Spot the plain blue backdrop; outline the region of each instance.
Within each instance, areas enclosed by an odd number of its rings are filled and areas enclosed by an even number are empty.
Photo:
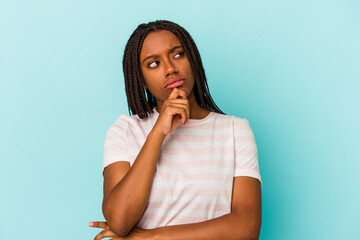
[[[88,221],[103,220],[101,209],[102,193],[102,152],[104,137],[108,128],[120,114],[128,113],[121,62],[126,41],[138,24],[158,19],[167,19],[177,22],[189,31],[200,50],[212,96],[217,104],[225,113],[248,119],[254,131],[258,146],[260,167],[263,183],[263,218],[260,240],[360,239],[360,182],[359,178],[360,164],[359,122],[360,114],[360,1],[321,1],[317,0],[295,1],[158,1],[92,1],[78,0],[34,1],[0,0],[0,153],[1,164],[0,185],[0,239],[20,238],[33,239],[91,239],[100,231],[87,227]]]

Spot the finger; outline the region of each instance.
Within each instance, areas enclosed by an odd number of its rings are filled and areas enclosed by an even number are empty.
[[[95,236],[94,240],[100,240],[104,238],[112,237],[116,237],[116,235],[110,230],[107,229],[100,232],[100,233]]]
[[[184,106],[187,112],[187,119],[190,119],[190,108],[189,101],[186,99],[167,99],[165,102],[164,106],[166,107],[167,106],[172,106],[174,103],[174,105],[181,104]]]
[[[180,98],[185,99],[187,98],[185,93],[184,91],[177,88],[173,88],[172,92],[171,93],[168,98],[169,99],[175,99]]]
[[[172,98],[174,99],[168,99],[164,102],[178,103],[182,103],[188,105],[189,104],[189,100],[185,99],[179,99],[181,98],[177,99]]]
[[[180,103],[168,103],[167,102],[166,107],[171,109],[171,115],[173,115],[174,107],[176,108],[175,110],[176,112],[179,110],[177,109],[184,110],[184,114],[178,113],[179,114],[181,115],[182,123],[185,124],[188,120],[190,116],[190,114],[189,105]]]
[[[181,104],[189,108],[190,108],[190,105],[188,100],[186,99],[168,99],[165,101],[163,106],[165,106],[169,104]]]
[[[170,108],[174,106],[175,107],[181,107],[185,109],[189,109],[189,105],[185,103],[179,102],[167,102],[163,105],[164,109],[164,110],[170,107]]]
[[[188,116],[187,112],[185,108],[176,106],[172,106],[172,108],[170,110],[170,114],[173,116],[178,115],[176,114],[180,115],[181,121],[184,125],[186,121]]]
[[[90,227],[101,228],[105,229],[109,229],[109,227],[107,223],[107,222],[100,221],[96,221],[94,222],[90,222],[89,225]]]

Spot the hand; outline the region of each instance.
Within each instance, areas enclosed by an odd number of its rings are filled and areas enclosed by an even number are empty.
[[[111,231],[107,223],[108,222],[101,222],[97,221],[95,222],[90,222],[89,225],[91,227],[100,228],[105,229],[100,232],[100,233],[95,236],[94,240],[99,240],[104,238],[113,237],[110,239],[116,239],[117,235]]]
[[[111,231],[107,223],[108,222],[104,222],[97,221],[93,222],[90,222],[89,225],[91,227],[100,228],[105,229],[95,236],[94,240],[100,240],[104,238],[108,238],[111,237],[111,239],[109,240],[143,240],[150,239],[152,238],[151,231],[152,230],[145,230],[137,228],[134,228],[127,236],[123,237],[119,237],[114,233]]]
[[[165,100],[163,104],[156,123],[153,128],[153,130],[158,132],[164,136],[166,136],[177,128],[180,119],[183,125],[189,120],[190,116],[190,107],[189,102],[186,97],[186,93],[184,91],[177,88],[173,88],[173,89],[167,100]]]

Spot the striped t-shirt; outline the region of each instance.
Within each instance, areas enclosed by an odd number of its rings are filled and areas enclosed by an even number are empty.
[[[255,178],[261,181],[259,170],[257,149],[253,133],[246,119],[210,112],[204,119],[189,119],[185,126],[180,121],[176,130],[167,135],[162,145],[159,157],[148,204],[137,226],[143,229],[149,229],[166,226],[200,222],[221,216],[231,212],[231,205],[233,178],[237,176],[247,176]],[[109,129],[105,137],[103,169],[110,164],[119,161],[127,161],[132,165],[145,141],[148,134],[152,129],[159,115],[154,107],[153,112],[147,119],[141,119],[136,115],[129,116],[121,115]]]

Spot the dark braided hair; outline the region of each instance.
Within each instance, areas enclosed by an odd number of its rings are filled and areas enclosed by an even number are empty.
[[[200,56],[199,52],[190,34],[182,27],[172,22],[163,20],[159,20],[157,21],[139,25],[130,37],[125,48],[123,59],[123,69],[125,81],[125,85],[129,111],[129,115],[136,114],[142,119],[147,118],[149,114],[153,113],[153,108],[156,107],[156,102],[155,98],[148,89],[144,89],[142,83],[145,81],[141,72],[140,63],[140,54],[144,40],[149,33],[159,30],[167,30],[175,34],[180,40],[190,63],[194,75],[195,81],[194,87],[193,89],[196,100],[199,106],[208,110],[219,113],[224,114],[217,106],[213,100],[210,94],[207,83],[205,73]]]

